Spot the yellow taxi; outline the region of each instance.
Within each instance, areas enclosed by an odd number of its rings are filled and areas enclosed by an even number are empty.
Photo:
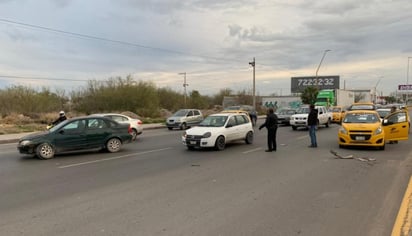
[[[342,106],[334,106],[330,107],[330,110],[332,114],[332,118],[331,122],[333,123],[337,123],[340,124],[342,120],[343,114],[344,116],[345,111]]]
[[[385,143],[389,141],[395,141],[408,140],[409,126],[408,121],[409,119],[407,110],[401,110],[393,113],[387,116],[381,121],[378,113],[373,110],[354,110],[345,112],[345,116],[342,121],[341,126],[338,132],[338,143],[340,148],[352,146],[357,146],[376,147],[382,150],[385,150]]]

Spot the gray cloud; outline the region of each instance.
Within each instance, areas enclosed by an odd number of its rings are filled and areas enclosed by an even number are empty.
[[[373,81],[378,73],[400,83],[404,81],[405,57],[412,56],[410,41],[412,30],[412,2],[405,0],[356,1],[348,0],[248,1],[239,0],[217,1],[146,1],[126,0],[86,2],[65,0],[44,2],[40,5],[37,1],[29,0],[14,2],[1,0],[0,16],[14,20],[47,27],[130,43],[131,45],[72,36],[8,24],[0,23],[0,49],[3,53],[0,57],[0,73],[32,74],[37,77],[46,74],[52,74],[56,77],[74,76],[80,78],[98,77],[103,79],[112,76],[132,74],[143,74],[141,78],[153,79],[170,76],[162,81],[181,80],[176,72],[190,72],[191,88],[206,88],[210,91],[217,89],[215,79],[229,85],[234,83],[231,79],[236,78],[237,87],[246,86],[250,75],[249,61],[256,57],[259,78],[265,78],[267,85],[283,87],[288,84],[291,76],[313,74],[324,49],[331,49],[322,68],[322,73],[340,74],[344,77],[354,77]],[[263,95],[268,86],[259,86]],[[382,86],[391,87],[382,81]]]

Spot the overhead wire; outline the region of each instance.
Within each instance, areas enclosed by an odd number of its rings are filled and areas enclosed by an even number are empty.
[[[0,22],[21,26],[43,30],[61,34],[74,36],[82,38],[108,42],[115,43],[123,45],[137,47],[141,48],[154,50],[161,51],[168,53],[177,54],[195,57],[215,60],[220,61],[233,61],[240,62],[244,63],[244,61],[233,59],[214,57],[205,55],[188,53],[186,52],[168,49],[156,47],[148,46],[136,43],[107,38],[96,36],[79,33],[72,32],[53,28],[37,25],[31,24],[0,18]]]
[[[7,19],[0,18],[0,23],[10,24],[15,25],[22,27],[34,29],[38,29],[55,33],[87,39],[113,43],[128,46],[160,51],[168,53],[176,54],[206,59],[218,61],[236,62],[245,63],[245,66],[247,66],[245,60],[230,59],[226,58],[214,57],[205,55],[189,53],[181,51],[174,50],[163,48],[149,46],[136,43],[107,38],[85,34],[67,31],[44,26],[25,23]],[[29,79],[36,79],[62,81],[89,81],[85,79],[81,80],[60,78],[36,77],[19,76],[11,75],[0,75],[1,78]],[[256,66],[270,66],[260,63],[256,63]]]

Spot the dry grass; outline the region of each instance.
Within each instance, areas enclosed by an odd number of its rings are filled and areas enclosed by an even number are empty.
[[[3,134],[10,134],[28,132],[41,131],[46,130],[46,126],[43,124],[37,124],[33,123],[31,124],[18,125],[12,124],[0,124],[0,135]]]
[[[47,124],[49,124],[57,118],[59,114],[53,113],[43,113],[21,114],[13,113],[9,115],[0,119],[0,134],[7,134],[27,132],[42,131],[46,129]],[[72,114],[67,114],[70,115]],[[67,116],[70,117],[72,116]]]

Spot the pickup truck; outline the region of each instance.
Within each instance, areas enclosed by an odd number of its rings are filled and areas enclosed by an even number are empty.
[[[290,124],[293,130],[297,130],[298,127],[302,127],[307,128],[307,121],[308,115],[310,110],[308,105],[303,105],[305,106],[301,106],[297,111],[296,114],[292,115],[290,120]],[[316,107],[314,108],[318,110],[318,127],[319,125],[323,125],[328,128],[330,124],[332,119],[332,114],[327,110],[325,106],[314,106]]]

